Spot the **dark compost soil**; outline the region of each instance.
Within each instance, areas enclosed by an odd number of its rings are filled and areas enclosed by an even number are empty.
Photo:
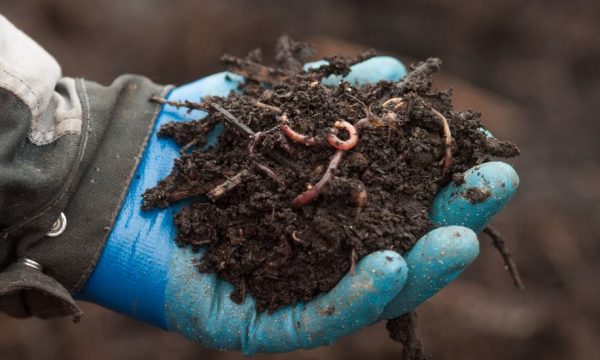
[[[247,81],[237,92],[225,97],[204,98],[201,104],[189,101],[172,104],[209,112],[204,119],[183,123],[171,123],[162,127],[158,136],[171,137],[182,147],[181,156],[176,160],[171,174],[144,194],[144,209],[163,208],[188,197],[197,200],[174,216],[178,234],[176,241],[179,246],[190,246],[193,252],[205,248],[206,252],[198,266],[200,272],[212,272],[236,286],[230,298],[239,304],[248,293],[255,298],[257,311],[273,311],[285,305],[309,300],[318,294],[330,290],[365,255],[381,249],[392,249],[404,255],[422,235],[435,227],[428,215],[435,193],[450,181],[462,181],[461,173],[494,157],[513,157],[519,150],[511,143],[485,136],[478,111],[459,111],[452,108],[452,91],[432,91],[431,75],[439,68],[440,60],[431,59],[412,67],[409,75],[399,82],[386,82],[356,87],[344,82],[332,87],[320,85],[319,79],[332,74],[347,75],[349,66],[374,55],[370,52],[353,58],[331,57],[328,65],[309,71],[302,71],[302,65],[312,54],[310,46],[282,37],[277,46],[275,67],[262,66],[260,51],[254,51],[245,58],[222,57],[229,71],[245,76]],[[218,145],[206,149],[208,133],[221,130]],[[486,194],[470,194],[474,201],[483,201]]]

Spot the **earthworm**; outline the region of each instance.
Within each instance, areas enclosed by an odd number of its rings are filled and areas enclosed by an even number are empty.
[[[342,158],[344,151],[342,150],[337,150],[333,156],[323,176],[316,185],[310,187],[305,191],[297,196],[292,202],[292,207],[297,208],[301,207],[309,203],[317,197],[325,186],[330,181],[333,176],[333,172],[339,164]]]
[[[327,140],[330,145],[335,148],[339,150],[349,150],[353,148],[358,142],[358,132],[355,127],[351,124],[347,122],[342,120],[335,121],[334,127],[338,129],[342,129],[346,130],[349,134],[349,138],[347,140],[343,140],[339,139],[335,133],[331,132],[327,135]]]
[[[431,108],[435,115],[439,118],[443,128],[444,144],[444,156],[441,162],[442,166],[443,174],[446,174],[452,164],[453,158],[451,150],[452,137],[448,121],[445,116],[435,109]]]
[[[299,133],[295,131],[287,124],[288,120],[287,115],[284,114],[279,117],[279,127],[283,133],[293,141],[303,144],[308,146],[317,144],[318,142],[314,137],[310,137],[306,135]]]

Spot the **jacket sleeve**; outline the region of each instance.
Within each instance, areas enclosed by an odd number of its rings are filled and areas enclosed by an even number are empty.
[[[81,311],[71,296],[83,286],[101,253],[105,242],[160,108],[147,100],[152,95],[164,95],[170,88],[156,85],[142,76],[122,75],[109,86],[103,86],[86,80],[62,77],[60,66],[47,52],[0,15],[0,310],[17,317],[36,316],[46,318],[69,315],[79,318]]]

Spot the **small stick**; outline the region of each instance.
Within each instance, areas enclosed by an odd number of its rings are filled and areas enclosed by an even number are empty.
[[[344,151],[342,150],[337,150],[333,156],[323,176],[316,185],[313,186],[296,197],[292,202],[292,208],[298,208],[308,204],[318,196],[323,189],[333,176],[333,172],[339,164],[342,158]]]
[[[235,116],[225,109],[219,105],[214,103],[210,103],[209,106],[213,108],[217,111],[221,113],[229,123],[237,128],[245,134],[249,136],[252,136],[256,133],[246,125],[239,121]],[[166,104],[177,107],[185,107],[189,109],[198,110],[202,110],[206,111],[208,110],[207,106],[200,103],[198,103],[187,100],[181,102],[179,101],[172,101],[162,98],[155,96],[150,97],[150,101],[155,102],[161,104]]]
[[[198,144],[199,140],[200,139],[196,138],[194,139],[183,146],[179,151],[180,154],[183,154],[189,149],[193,146],[197,144]]]
[[[342,140],[338,138],[336,134],[332,132],[328,134],[326,139],[331,146],[339,150],[349,150],[353,148],[358,142],[358,132],[355,127],[351,124],[347,122],[342,120],[335,121],[334,127],[338,129],[342,129],[346,130],[349,134],[349,140]]]
[[[200,110],[207,111],[207,108],[200,103],[194,102],[188,100],[180,101],[175,101],[167,100],[163,98],[156,96],[152,95],[149,100],[152,102],[160,104],[165,104],[173,106],[178,108],[183,107],[185,107],[191,110]]]
[[[284,134],[292,140],[299,143],[309,146],[314,145],[319,143],[315,137],[309,137],[306,135],[299,133],[295,131],[289,127],[287,115],[284,114],[279,117],[279,127]]]
[[[357,264],[358,256],[355,248],[353,247],[351,251],[350,260],[351,264],[350,269],[350,274],[353,275],[355,274],[356,262]]]
[[[395,110],[405,105],[403,98],[399,97],[394,97],[396,98],[391,98],[382,103],[382,107],[388,107],[388,105],[393,105]]]
[[[228,70],[244,77],[258,82],[275,83],[279,83],[284,81],[291,75],[278,69],[272,68],[247,59],[242,59],[229,55],[223,55],[221,60]]]
[[[215,201],[222,196],[233,189],[237,186],[242,182],[244,177],[248,175],[248,170],[243,170],[238,173],[230,178],[226,180],[214,188],[210,191],[209,191],[207,195],[210,200]]]
[[[417,314],[415,310],[387,321],[386,328],[389,332],[390,338],[402,344],[403,346],[402,354],[399,360],[422,360],[427,358],[423,349],[422,338]]]
[[[297,231],[294,231],[293,230],[292,235],[293,240],[303,245],[304,245],[308,244],[297,235]]]
[[[263,103],[260,101],[256,101],[255,104],[255,106],[266,109],[270,110],[277,113],[281,113],[282,110],[279,107]]]
[[[262,164],[255,161],[253,164],[258,170],[272,179],[277,183],[282,186],[286,185],[285,184],[281,177],[268,167]]]
[[[229,123],[238,129],[242,132],[250,137],[254,136],[255,132],[246,125],[239,121],[235,116],[225,109],[219,105],[214,103],[210,103],[210,106],[222,114]]]
[[[448,121],[445,116],[435,109],[431,108],[434,114],[439,118],[443,128],[444,144],[444,156],[441,163],[442,165],[443,174],[446,174],[450,167],[453,161],[452,153],[451,148],[452,141],[452,137]]]
[[[504,238],[498,230],[493,227],[488,225],[483,231],[490,237],[492,241],[494,246],[498,251],[501,255],[508,270],[513,280],[514,285],[522,291],[524,291],[525,287],[523,282],[521,278],[516,264],[513,260],[512,256],[507,246],[506,242]]]

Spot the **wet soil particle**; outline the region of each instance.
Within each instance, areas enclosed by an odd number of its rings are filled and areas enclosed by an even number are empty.
[[[338,86],[322,86],[319,80],[331,74],[348,74],[351,65],[370,57],[373,53],[361,54],[355,58],[331,57],[328,66],[304,72],[301,66],[313,52],[308,45],[285,38],[279,41],[275,68],[262,64],[257,50],[242,59],[227,55],[222,59],[229,70],[247,78],[238,91],[226,97],[209,97],[198,103],[187,102],[170,104],[208,111],[208,116],[201,120],[164,124],[158,136],[173,138],[182,148],[182,155],[176,160],[171,174],[143,195],[143,209],[163,208],[183,199],[194,199],[191,205],[183,207],[174,218],[178,231],[176,243],[196,251],[205,248],[206,252],[197,266],[200,272],[212,272],[236,286],[230,298],[240,304],[247,294],[252,294],[258,311],[273,311],[285,305],[309,300],[320,293],[328,291],[367,254],[383,249],[406,253],[418,239],[434,227],[428,215],[434,196],[440,188],[453,180],[458,183],[462,172],[495,156],[508,157],[518,154],[518,149],[511,143],[484,136],[479,112],[453,110],[451,91],[432,91],[431,75],[439,68],[440,60],[430,59],[412,68],[407,77],[398,82],[383,82],[357,87],[342,81]],[[216,124],[224,124],[218,145],[205,149],[208,134],[221,128]],[[481,202],[482,195],[473,190],[472,199]]]
[[[489,198],[491,194],[490,190],[486,188],[467,188],[463,196],[471,203],[474,204],[483,202]]]

